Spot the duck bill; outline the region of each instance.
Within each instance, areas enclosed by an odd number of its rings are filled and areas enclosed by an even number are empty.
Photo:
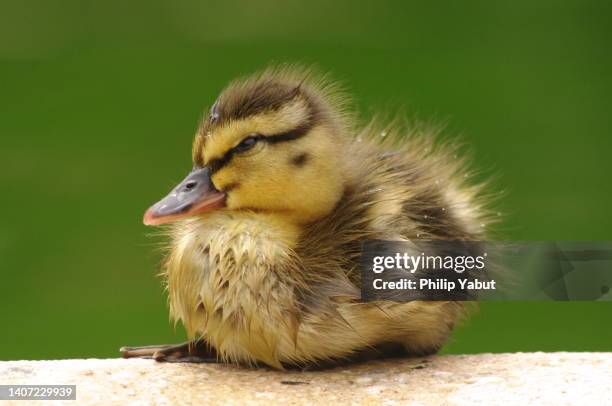
[[[209,167],[195,169],[166,196],[148,209],[144,214],[143,221],[144,225],[158,225],[171,222],[188,217],[199,215],[203,213],[225,207],[225,194],[217,190],[214,186],[211,179]]]

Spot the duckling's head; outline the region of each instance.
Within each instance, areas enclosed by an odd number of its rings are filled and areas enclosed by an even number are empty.
[[[155,225],[215,210],[247,210],[279,215],[295,223],[308,223],[328,214],[340,199],[345,188],[346,174],[342,159],[349,120],[342,97],[333,84],[313,77],[309,71],[292,69],[271,69],[255,76],[233,82],[225,88],[203,119],[194,139],[192,153],[194,169],[171,193],[147,211],[144,218],[145,224]]]

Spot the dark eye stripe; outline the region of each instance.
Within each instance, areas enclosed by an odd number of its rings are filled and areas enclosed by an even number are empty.
[[[210,171],[211,175],[218,171],[228,163],[233,155],[233,150],[229,150],[223,157],[211,160],[207,165],[210,169]]]
[[[261,141],[273,144],[289,141],[292,141],[300,138],[307,134],[312,127],[311,122],[303,124],[287,132],[270,136],[262,136]],[[211,175],[222,168],[229,163],[234,154],[238,152],[236,147],[234,147],[227,151],[222,157],[209,161],[207,165],[210,169]]]
[[[269,143],[276,143],[295,140],[302,137],[312,128],[312,124],[310,123],[303,124],[287,132],[279,134],[266,137],[262,139]]]

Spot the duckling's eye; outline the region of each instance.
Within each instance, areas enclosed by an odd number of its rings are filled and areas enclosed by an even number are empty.
[[[254,134],[247,137],[240,142],[234,149],[237,152],[243,152],[248,150],[252,148],[262,137],[262,136],[258,134]]]

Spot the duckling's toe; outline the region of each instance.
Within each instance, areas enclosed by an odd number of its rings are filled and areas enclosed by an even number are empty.
[[[120,352],[123,358],[138,358],[153,359],[158,362],[171,362],[208,363],[217,363],[217,359],[216,352],[203,342],[199,341],[193,342],[189,341],[184,343],[173,345],[154,345],[134,347],[121,347]]]

